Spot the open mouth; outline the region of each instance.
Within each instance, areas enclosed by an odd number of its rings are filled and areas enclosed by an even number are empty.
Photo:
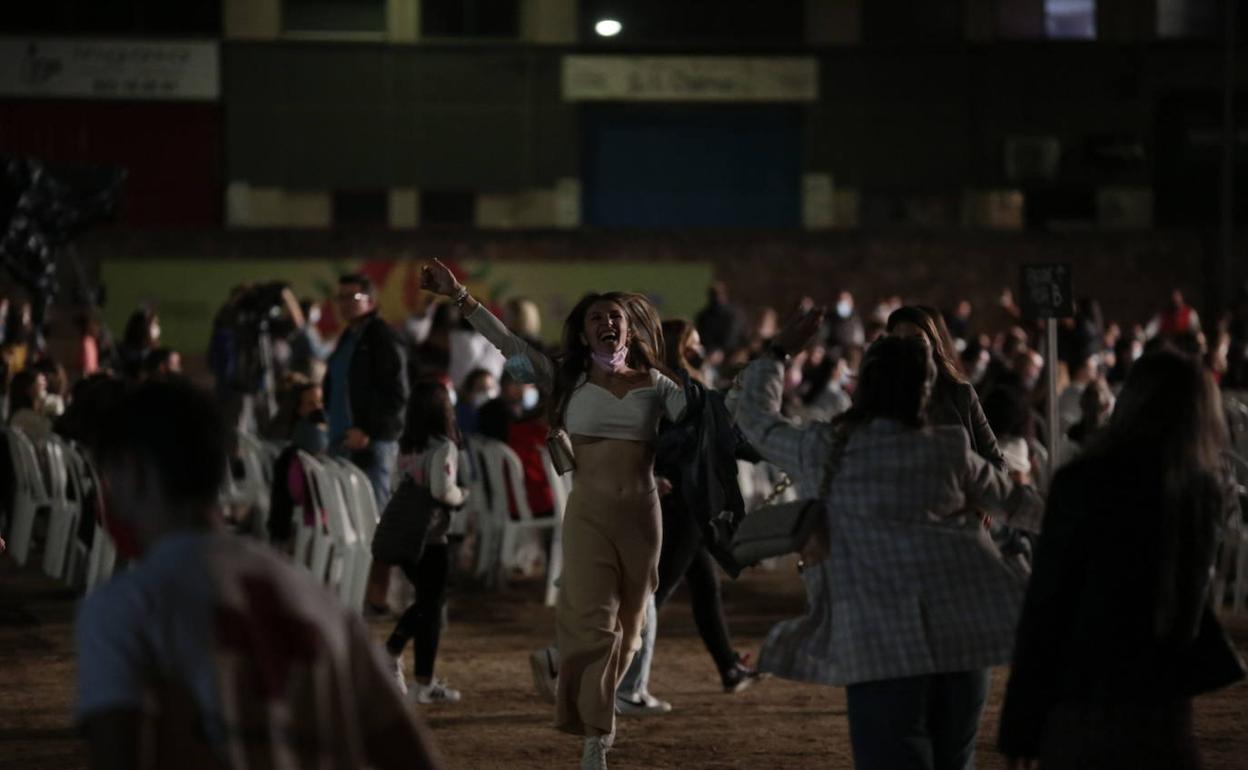
[[[599,338],[601,342],[614,344],[618,342],[619,337],[617,331],[609,330],[600,334]]]

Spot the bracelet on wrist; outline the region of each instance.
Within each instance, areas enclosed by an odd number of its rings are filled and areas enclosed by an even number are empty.
[[[452,298],[454,304],[461,307],[470,295],[467,287],[461,285]]]
[[[776,342],[771,342],[767,348],[768,352],[778,361],[781,363],[787,364],[793,356],[788,351]]]

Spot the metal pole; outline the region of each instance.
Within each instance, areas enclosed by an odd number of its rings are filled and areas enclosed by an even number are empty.
[[[1057,319],[1049,318],[1045,320],[1047,341],[1045,356],[1047,399],[1046,409],[1047,427],[1046,433],[1049,457],[1048,466],[1050,481],[1056,472],[1058,460],[1059,432],[1057,381]]]
[[[1219,314],[1228,310],[1234,296],[1234,265],[1233,256],[1234,210],[1234,152],[1236,140],[1235,117],[1235,44],[1236,28],[1235,11],[1237,0],[1224,0],[1224,29],[1225,33],[1223,99],[1223,122],[1220,236],[1221,261],[1217,305]]]

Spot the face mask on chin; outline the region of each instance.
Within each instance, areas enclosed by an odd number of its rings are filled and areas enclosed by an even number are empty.
[[[525,412],[529,412],[536,408],[540,400],[540,392],[534,387],[529,387],[525,389],[522,398],[522,406]]]

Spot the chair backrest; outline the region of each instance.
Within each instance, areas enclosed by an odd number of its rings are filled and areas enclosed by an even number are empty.
[[[344,542],[352,543],[359,539],[348,507],[347,497],[342,482],[342,472],[334,460],[329,459],[322,462],[316,461],[310,467],[310,472],[315,478],[320,500],[324,509],[330,535]],[[301,461],[306,453],[300,451]]]
[[[363,470],[345,458],[341,458],[337,461],[341,470],[344,487],[346,491],[349,509],[358,534],[363,541],[371,542],[380,516],[374,491],[370,480]]]
[[[49,470],[49,480],[53,499],[60,504],[82,508],[83,485],[79,467],[81,461],[75,448],[58,436],[53,435],[49,439],[46,448]]]
[[[510,520],[510,510],[507,489],[511,491],[510,497],[514,500],[519,520],[531,520],[533,516],[524,486],[524,473],[521,461],[514,451],[505,444],[496,440],[482,438],[479,442],[477,450],[481,461],[482,468],[488,478],[491,491],[490,507],[493,513],[504,521]]]
[[[18,493],[40,505],[49,504],[51,500],[35,447],[31,439],[18,429],[7,430],[14,467],[15,482]]]

